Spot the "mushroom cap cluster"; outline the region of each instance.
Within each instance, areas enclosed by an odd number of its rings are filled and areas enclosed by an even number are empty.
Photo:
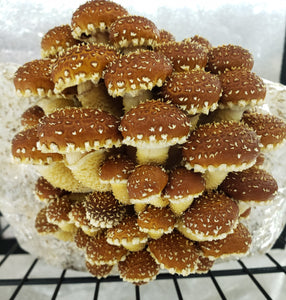
[[[243,218],[251,218],[251,207],[271,202],[279,189],[276,180],[264,167],[264,157],[283,144],[286,137],[286,126],[283,120],[266,113],[256,111],[265,98],[266,88],[261,78],[252,71],[253,58],[249,51],[237,45],[223,45],[214,47],[206,38],[196,35],[177,42],[171,32],[159,28],[146,17],[132,15],[123,7],[112,1],[91,0],[80,6],[73,14],[70,24],[60,25],[48,31],[42,39],[42,57],[19,67],[14,78],[15,91],[20,97],[34,96],[35,104],[21,115],[22,128],[11,141],[11,153],[16,162],[32,165],[40,175],[35,185],[35,196],[44,205],[35,218],[35,227],[40,235],[51,235],[58,239],[71,242],[84,253],[86,269],[94,276],[99,278],[108,276],[116,264],[121,279],[140,285],[155,279],[161,268],[185,276],[191,273],[206,273],[218,258],[246,255],[251,247],[251,234],[243,222]],[[238,110],[239,118],[231,118]]]

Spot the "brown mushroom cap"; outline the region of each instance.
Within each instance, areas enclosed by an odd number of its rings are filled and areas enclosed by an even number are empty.
[[[120,222],[124,216],[125,212],[125,207],[120,204],[117,199],[113,196],[112,192],[102,192],[94,191],[87,196],[84,204],[86,211],[86,215],[91,224],[96,227],[106,228],[110,228],[120,223]]]
[[[140,230],[147,233],[151,233],[149,234],[153,239],[154,237],[154,233],[156,237],[156,235],[160,235],[165,234],[172,232],[175,226],[176,220],[176,218],[173,212],[168,207],[158,208],[151,205],[149,205],[146,209],[140,212],[139,211],[137,222]]]
[[[178,229],[187,237],[193,240],[201,241],[219,239],[225,238],[229,233],[233,232],[233,229],[238,225],[239,210],[237,202],[223,193],[215,191],[210,191],[195,199],[192,204],[183,214]]]
[[[201,45],[208,49],[209,51],[212,47],[212,46],[209,40],[204,37],[203,37],[199,35],[195,35],[190,38],[191,43],[192,42],[196,42]]]
[[[172,62],[174,71],[179,72],[189,71],[196,68],[204,68],[207,63],[207,52],[206,48],[195,42],[191,42],[190,40],[184,40],[186,41],[176,42],[173,41],[169,42],[160,44],[155,47],[155,51],[161,53],[167,57]]]
[[[119,128],[124,138],[123,143],[129,145],[137,147],[140,146],[147,147],[149,144],[149,147],[158,147],[166,145],[182,144],[188,137],[190,130],[190,126],[188,118],[184,112],[171,103],[166,103],[156,100],[152,100],[139,104],[137,107],[133,108],[125,114],[121,120],[121,123]]]
[[[83,39],[99,31],[103,32],[109,29],[112,23],[118,18],[128,14],[127,10],[120,5],[112,1],[92,0],[85,3],[79,6],[72,16],[71,25],[74,38],[79,39]]]
[[[260,137],[260,141],[263,150],[274,149],[278,146],[282,145],[286,139],[286,124],[283,120],[276,116],[270,114],[266,114],[255,112],[245,112],[242,118],[242,122],[246,124],[254,130]]]
[[[51,114],[42,118],[38,128],[39,141],[38,146],[42,151],[47,152],[69,153],[70,152],[85,152],[93,150],[93,149],[98,150],[101,148],[109,148],[121,145],[121,135],[118,129],[118,120],[113,116],[103,111],[97,109],[69,107],[69,108],[60,109]]]
[[[41,55],[43,58],[48,57],[55,57],[62,51],[64,51],[69,48],[79,43],[78,41],[73,38],[70,25],[66,24],[67,25],[63,25],[57,26],[49,30],[43,37],[41,41]]]
[[[206,273],[211,269],[214,264],[214,260],[211,259],[207,257],[201,256],[200,255],[197,261],[197,266],[196,273],[198,274],[202,274]]]
[[[173,73],[165,82],[162,87],[161,92],[162,96],[165,100],[169,100],[187,112],[192,115],[199,113],[203,113],[207,114],[211,111],[215,110],[218,106],[218,102],[220,98],[222,90],[221,89],[221,84],[219,78],[215,75],[204,71],[200,69],[195,69],[188,72]]]
[[[61,230],[60,229],[58,225],[48,222],[46,214],[47,208],[47,207],[43,208],[37,213],[37,215],[35,221],[35,227],[38,233],[42,235],[58,233],[57,232]]]
[[[153,51],[143,50],[139,50],[125,55],[109,64],[105,72],[104,81],[110,95],[114,97],[123,96],[128,93],[135,95],[140,90],[151,90],[156,86],[161,86],[166,79],[172,72],[172,66],[169,60],[162,55]]]
[[[195,171],[204,172],[207,170],[214,170],[217,168],[224,169],[229,171],[235,171],[242,170],[251,166],[255,163],[256,159],[259,154],[259,139],[256,133],[251,129],[244,125],[244,124],[232,121],[224,121],[201,125],[193,131],[185,144],[183,148],[183,157],[186,162],[186,167],[190,169],[194,168]]]
[[[139,230],[139,227],[137,223],[137,215],[126,215],[124,219],[117,225],[107,230],[107,240],[110,244],[118,246],[122,245],[123,246],[132,251],[138,251],[142,250],[145,246],[149,236],[145,233]]]
[[[99,279],[102,278],[106,278],[111,272],[113,268],[113,265],[104,264],[102,265],[97,265],[95,264],[93,265],[87,261],[86,260],[86,265],[88,272]]]
[[[42,201],[49,202],[49,201],[58,197],[61,197],[70,193],[70,192],[64,190],[59,188],[54,187],[50,182],[43,177],[39,177],[35,185],[35,194],[39,200],[40,199]]]
[[[160,36],[159,44],[160,43],[175,41],[176,40],[175,36],[170,32],[165,29],[161,29],[159,30]]]
[[[240,172],[233,172],[229,173],[219,188],[222,190],[228,195],[233,198],[240,201],[252,203],[257,204],[267,203],[273,199],[278,189],[277,183],[275,179],[271,174],[264,170],[259,168],[252,167],[252,168],[247,169]]]
[[[36,126],[39,122],[39,121],[45,114],[44,110],[39,106],[37,105],[35,105],[30,107],[22,113],[21,118],[21,125],[26,129]]]
[[[81,228],[78,228],[75,233],[74,236],[74,241],[76,245],[79,249],[85,250],[87,245],[90,238],[90,236],[85,233],[84,232]]]
[[[87,243],[86,250],[86,260],[92,265],[114,265],[120,261],[120,260],[124,260],[127,254],[127,250],[123,247],[116,246],[112,245],[107,242],[106,232],[102,231],[95,236],[89,238]]]
[[[252,72],[248,70],[242,69],[237,69],[235,70],[227,71],[220,75],[220,79],[222,88],[222,95],[220,99],[219,104],[220,108],[238,106],[243,107],[247,105],[254,106],[262,103],[266,95],[266,87],[263,81],[259,76]]]
[[[141,46],[149,46],[153,47],[156,46],[160,38],[160,34],[158,29],[154,23],[150,20],[143,16],[127,15],[129,16],[124,16],[114,21],[110,28],[110,36],[109,34],[110,41],[113,45],[119,48],[125,48]]]
[[[128,178],[127,188],[131,203],[149,203],[153,196],[160,195],[166,185],[168,181],[168,176],[165,171],[161,166],[149,165],[138,165],[132,173]]]
[[[44,153],[37,149],[37,144],[39,140],[37,127],[32,128],[21,131],[14,136],[12,140],[11,150],[13,158],[17,161],[28,164],[50,164],[54,162],[61,161],[63,160],[63,156],[58,153]]]
[[[197,248],[193,241],[186,238],[175,229],[172,233],[163,235],[160,239],[154,240],[150,240],[148,244],[148,250],[157,263],[163,268],[167,269],[170,273],[175,274],[173,273],[181,274],[185,276],[189,275],[191,273],[195,272],[198,258],[200,253]]]
[[[117,58],[118,54],[114,48],[101,44],[81,44],[72,47],[60,55],[54,64],[51,73],[51,77],[55,85],[55,93],[65,93],[65,89],[78,85],[89,80],[96,84],[102,78],[104,69],[109,62]]]
[[[234,256],[238,257],[246,255],[248,253],[252,240],[251,235],[247,228],[240,222],[236,228],[235,228],[233,233],[229,234],[225,239],[201,242],[200,241],[199,245],[203,252],[205,256],[211,259],[224,258],[230,256]]]
[[[132,252],[128,254],[125,260],[118,263],[118,268],[120,277],[123,278],[124,281],[131,282],[137,285],[145,284],[155,279],[160,270],[160,266],[155,261],[147,250],[140,250],[142,251]]]
[[[14,76],[14,84],[16,91],[17,95],[24,97],[36,96],[40,96],[42,97],[46,96],[50,97],[50,96],[54,95],[54,84],[51,77],[51,68],[55,61],[49,58],[43,59],[37,59],[26,63],[18,68]]]
[[[233,45],[229,44],[227,45],[223,45],[212,48],[208,53],[208,62],[206,66],[206,70],[212,73],[217,74],[222,73],[227,70],[233,70],[238,68],[242,68],[250,71],[254,64],[254,60],[252,54],[246,49],[238,45]]]
[[[126,155],[121,154],[117,154],[107,158],[102,164],[100,168],[100,177],[101,181],[106,182],[116,182],[114,183],[126,182],[127,184],[127,180],[129,176],[133,171],[135,167],[135,163]]]

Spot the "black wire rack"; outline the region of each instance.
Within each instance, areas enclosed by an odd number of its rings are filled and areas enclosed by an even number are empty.
[[[192,274],[186,277],[182,277],[178,275],[172,275],[168,273],[160,273],[157,277],[156,281],[164,281],[168,280],[168,289],[174,289],[174,299],[192,299],[183,295],[181,288],[182,280],[190,280],[190,285],[193,278],[209,278],[217,294],[215,299],[228,299],[222,287],[219,282],[219,278],[223,278],[231,276],[242,277],[247,277],[254,285],[260,295],[259,299],[272,299],[261,282],[257,279],[257,275],[265,275],[277,273],[286,275],[286,265],[282,265],[271,253],[272,250],[264,256],[271,262],[271,266],[264,267],[260,266],[248,268],[242,260],[237,261],[238,268],[232,268],[210,271],[206,274]],[[29,276],[39,262],[37,258],[27,260],[26,273],[22,276],[10,279],[8,278],[0,279],[0,291],[2,287],[14,287],[9,299],[21,299],[20,292],[24,286],[40,286],[51,285],[54,289],[49,299],[60,299],[59,292],[64,285],[68,285],[87,284],[93,291],[92,299],[101,299],[99,294],[101,286],[105,283],[114,283],[123,281],[119,276],[110,276],[99,280],[91,276],[86,273],[86,276],[69,276],[67,270],[62,270],[60,276],[42,277],[37,278]],[[10,225],[0,226],[0,269],[7,260],[11,259],[18,254],[32,257],[22,249],[15,238],[4,238],[3,235]],[[286,226],[272,249],[284,249],[286,256]],[[139,300],[144,296],[142,288],[138,286],[134,286],[134,299]],[[0,225],[3,217],[0,217]],[[0,298],[6,300],[2,298],[0,292]]]

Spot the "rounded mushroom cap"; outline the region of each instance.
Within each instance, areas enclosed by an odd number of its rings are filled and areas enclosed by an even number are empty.
[[[162,237],[156,240],[150,240],[148,244],[148,250],[157,263],[163,268],[167,269],[172,274],[176,273],[186,276],[195,271],[196,270],[197,260],[199,256],[199,252],[194,242],[186,238],[175,229],[172,233],[163,235]]]
[[[110,157],[104,161],[100,168],[100,178],[102,181],[115,182],[123,182],[121,181],[127,182],[127,180],[130,174],[131,174],[135,167],[135,163],[126,155],[119,154]]]
[[[120,261],[120,260],[124,260],[127,254],[127,250],[123,247],[115,246],[108,243],[107,240],[106,232],[102,231],[95,236],[89,238],[87,243],[86,250],[86,261],[93,265],[114,265]]]
[[[176,40],[174,35],[170,32],[164,29],[160,29],[162,30],[159,30],[160,36],[159,43],[169,42],[174,41]]]
[[[181,110],[173,104],[162,102],[158,100],[151,100],[140,104],[130,110],[122,117],[119,129],[123,136],[123,143],[132,146],[142,145],[142,146],[150,144],[154,147],[157,143],[158,147],[177,144],[181,144],[186,141],[190,131],[190,124],[187,115]]]
[[[128,14],[128,11],[120,5],[112,1],[92,0],[85,3],[79,6],[73,14],[71,22],[72,32],[74,38],[78,39],[82,39],[99,31],[104,31],[108,30],[113,22],[118,18]]]
[[[112,192],[104,192],[94,191],[87,196],[84,204],[86,211],[86,215],[91,224],[96,227],[106,228],[110,228],[120,223],[123,218],[126,211],[125,207],[120,204],[117,199],[113,196]]]
[[[33,127],[37,125],[38,125],[39,121],[45,114],[44,110],[39,106],[37,105],[33,105],[35,106],[30,107],[22,113],[21,118],[21,125],[26,129]]]
[[[235,70],[227,71],[220,75],[220,79],[222,88],[222,94],[220,99],[219,104],[221,108],[228,107],[232,107],[233,105],[237,105],[243,107],[247,105],[253,106],[261,103],[264,99],[266,95],[266,87],[263,81],[259,76],[252,72],[244,69],[237,69]]]
[[[84,232],[81,228],[78,228],[75,233],[74,236],[74,241],[76,245],[79,249],[81,249],[85,250],[88,242],[90,238],[90,236],[85,233]]]
[[[220,98],[222,91],[221,84],[218,76],[204,71],[200,69],[194,69],[189,72],[185,72],[173,73],[165,82],[162,87],[161,92],[162,96],[165,100],[169,100],[187,112],[192,115],[199,113],[203,113],[207,114],[211,111],[215,110],[218,106],[218,102]]]
[[[135,95],[140,90],[151,90],[156,86],[161,86],[166,79],[172,72],[172,66],[169,60],[162,55],[153,51],[143,50],[138,50],[125,55],[109,64],[104,73],[104,81],[110,95],[114,97],[123,96],[128,93]]]
[[[38,233],[41,234],[51,234],[56,233],[61,230],[60,229],[58,226],[49,222],[48,222],[46,214],[47,210],[47,207],[43,208],[37,213],[37,215],[35,221],[35,227]]]
[[[63,156],[58,153],[44,153],[37,149],[37,144],[39,140],[38,135],[37,127],[34,127],[21,131],[14,136],[11,143],[11,152],[14,159],[19,162],[29,164],[51,164],[52,162],[61,161],[63,160]]]
[[[54,187],[51,183],[42,176],[40,177],[39,177],[35,185],[35,195],[42,201],[44,201],[49,202],[49,201],[58,197],[62,197],[62,196],[70,194],[71,193],[67,191],[59,188]]]
[[[138,215],[137,224],[138,222],[139,229],[143,231],[148,233],[149,230],[153,230],[159,232],[166,233],[170,233],[174,228],[176,221],[176,217],[170,208],[166,207],[160,208],[149,205],[145,210],[141,211]]]
[[[113,268],[113,265],[104,264],[102,265],[97,265],[95,264],[93,265],[87,261],[86,262],[86,267],[90,274],[91,274],[99,279],[102,278],[106,278],[111,272]]]
[[[244,124],[232,121],[224,121],[201,125],[193,131],[188,139],[183,148],[183,158],[186,163],[186,167],[190,169],[194,168],[195,171],[204,172],[208,170],[212,171],[218,168],[229,171],[237,171],[242,170],[253,165],[260,152],[259,147],[259,139],[257,135],[254,131]]]
[[[235,228],[233,233],[229,234],[226,238],[219,240],[200,242],[199,245],[203,252],[205,256],[211,259],[224,258],[232,255],[239,256],[246,255],[249,250],[252,240],[251,235],[247,228],[240,222],[236,228]]]
[[[169,42],[160,44],[155,47],[155,51],[163,54],[172,62],[174,71],[179,72],[189,71],[196,68],[204,68],[207,63],[207,49],[199,44],[195,42],[191,42],[190,40],[184,40],[186,41],[176,42],[173,41]]]
[[[128,179],[127,186],[128,192],[130,199],[143,200],[152,196],[155,195],[161,194],[168,181],[168,176],[161,166],[149,165],[138,165]]]
[[[197,35],[195,35],[191,37],[190,40],[192,42],[196,42],[201,45],[208,49],[209,51],[212,47],[212,46],[208,39],[207,39],[204,37]]]
[[[282,144],[286,139],[286,124],[283,120],[276,116],[269,114],[264,114],[256,112],[245,112],[242,118],[242,122],[246,124],[254,130],[260,137],[260,141],[263,150],[267,149],[271,149],[276,147]]]
[[[118,268],[120,277],[125,281],[135,283],[133,284],[139,285],[147,283],[155,279],[158,273],[159,273],[160,267],[155,261],[147,250],[143,250],[139,251],[129,253],[125,260],[118,263]]]
[[[193,239],[199,241],[219,239],[225,238],[230,233],[231,233],[238,223],[239,209],[237,202],[222,192],[210,191],[195,199],[189,208],[182,214],[182,222],[183,226],[186,230],[186,232],[191,234]]]
[[[79,43],[78,41],[73,38],[70,25],[66,24],[67,25],[63,25],[57,26],[49,30],[43,37],[41,41],[41,55],[43,58],[48,57],[55,57],[62,51],[64,51],[69,48]]]
[[[216,74],[222,73],[227,70],[233,70],[238,68],[242,68],[250,71],[254,64],[254,60],[252,54],[246,49],[238,45],[227,44],[229,45],[223,45],[215,47],[209,50],[208,55],[208,62],[206,66],[206,70]]]
[[[14,75],[14,80],[13,80],[17,95],[22,97],[39,96],[43,97],[46,96],[50,97],[50,96],[54,95],[54,83],[51,77],[51,68],[55,61],[55,60],[48,58],[38,59],[26,63],[18,68]]]
[[[158,29],[154,23],[150,20],[142,16],[128,15],[117,19],[113,23],[110,28],[110,36],[109,34],[110,41],[113,45],[119,48],[135,47],[140,46],[149,46],[153,47],[156,46],[160,38],[160,34]]]
[[[164,190],[164,197],[175,200],[184,198],[192,195],[195,196],[199,196],[205,189],[205,181],[201,173],[196,173],[183,167],[177,167],[169,173],[169,179],[167,184]]]
[[[230,172],[220,186],[220,189],[228,195],[233,198],[240,201],[257,203],[263,203],[272,200],[278,189],[277,183],[273,176],[263,169],[253,167],[239,172]]]
[[[68,108],[60,109],[42,118],[38,126],[38,131],[39,141],[38,146],[42,151],[47,152],[69,153],[70,152],[85,152],[93,150],[93,149],[98,150],[102,148],[120,147],[122,136],[118,130],[119,120],[115,117],[108,113],[98,109],[69,107]]]
[[[82,44],[71,47],[60,55],[54,64],[51,73],[51,77],[55,85],[55,93],[65,93],[65,89],[72,87],[89,80],[96,84],[103,76],[103,72],[107,64],[118,57],[117,51],[112,47],[101,44]]]

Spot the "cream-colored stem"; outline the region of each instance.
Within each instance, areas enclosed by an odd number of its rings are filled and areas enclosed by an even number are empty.
[[[123,97],[123,101],[124,111],[126,112],[130,110],[131,108],[136,106],[140,103],[142,103],[148,100],[152,99],[152,92],[149,90],[139,90],[133,94],[129,93],[126,93]]]
[[[71,165],[74,164],[82,158],[86,153],[76,152],[70,152],[65,155],[65,160],[67,165]]]
[[[169,146],[163,146],[165,147],[148,148],[144,148],[138,147],[136,152],[137,162],[140,164],[154,163],[159,164],[165,164],[166,160],[167,161],[169,149]]]
[[[211,189],[215,189],[220,185],[227,175],[228,173],[228,171],[224,170],[223,171],[219,170],[211,171],[207,170],[203,175],[206,183],[206,189],[211,190]]]
[[[234,121],[240,121],[244,112],[246,108],[232,108],[234,109],[229,108],[225,108],[223,109],[218,109],[214,112],[216,121],[221,121],[225,120],[229,121],[233,120]]]
[[[112,191],[115,198],[120,202],[125,205],[127,205],[131,204],[130,201],[128,192],[127,187],[127,180],[126,182],[116,183],[111,183]]]

